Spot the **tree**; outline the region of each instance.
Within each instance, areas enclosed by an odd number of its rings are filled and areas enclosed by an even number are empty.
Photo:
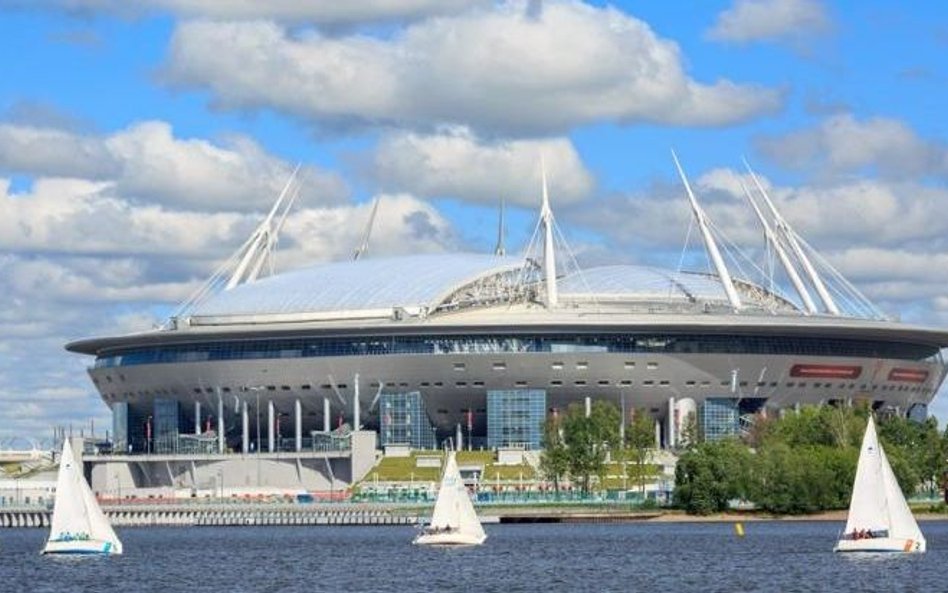
[[[691,448],[680,457],[676,467],[676,485],[674,495],[675,505],[690,513],[707,514],[726,510],[731,499],[748,498],[748,487],[751,464],[751,454],[745,446],[735,440],[727,440],[701,443]]]
[[[540,469],[546,479],[553,482],[555,491],[558,496],[560,489],[560,482],[568,473],[570,464],[569,459],[569,452],[562,435],[562,423],[557,416],[549,416],[544,423],[544,449],[540,457]]]
[[[619,434],[620,412],[614,404],[602,401],[597,401],[592,404],[590,417],[586,417],[584,405],[571,403],[563,420],[563,438],[568,454],[570,476],[580,479],[582,492],[587,495],[590,490],[591,476],[597,474],[602,482],[607,452],[611,449],[617,449],[619,444]]]
[[[650,451],[655,445],[655,436],[654,421],[645,408],[635,409],[632,422],[626,431],[626,445],[631,452],[636,468],[636,474],[642,495],[644,500],[645,492],[646,464],[648,460]]]

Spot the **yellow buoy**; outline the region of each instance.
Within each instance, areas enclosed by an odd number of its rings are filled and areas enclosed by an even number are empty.
[[[735,532],[738,537],[744,537],[745,534],[743,524],[739,522],[738,522],[734,524],[734,526]]]

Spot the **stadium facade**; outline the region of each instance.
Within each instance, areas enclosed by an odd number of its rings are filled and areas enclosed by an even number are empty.
[[[301,451],[329,438],[341,423],[418,443],[438,442],[461,431],[467,443],[486,444],[489,431],[488,395],[540,393],[547,414],[588,398],[610,400],[627,410],[644,408],[655,418],[658,441],[671,448],[678,442],[685,418],[694,413],[708,436],[733,433],[751,411],[775,412],[802,404],[865,402],[894,414],[923,414],[947,372],[941,351],[948,343],[948,331],[907,325],[886,318],[812,250],[782,218],[758,183],[756,198],[747,192],[788,289],[732,275],[713,226],[681,174],[714,273],[693,273],[633,265],[565,267],[545,186],[537,231],[525,257],[505,256],[501,241],[495,254],[464,253],[361,258],[368,237],[354,258],[261,277],[294,193],[290,183],[265,221],[226,266],[162,328],[131,335],[89,338],[67,344],[69,351],[95,356],[90,377],[116,418],[113,439],[120,452],[176,453],[191,445],[211,451]],[[415,438],[404,434],[403,422],[414,428]]]

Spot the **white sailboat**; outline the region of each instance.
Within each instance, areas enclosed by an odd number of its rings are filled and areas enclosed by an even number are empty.
[[[101,509],[74,456],[69,439],[65,439],[58,473],[56,494],[49,538],[43,550],[42,554],[121,554],[123,549],[121,543]]]
[[[454,451],[447,451],[441,483],[430,524],[416,537],[413,543],[419,545],[439,545],[443,546],[478,545],[484,542],[487,537],[478,519],[472,502],[460,475]]]
[[[853,489],[848,518],[844,533],[833,550],[839,552],[925,552],[926,541],[914,518],[878,439],[873,419],[870,415],[860,452]]]

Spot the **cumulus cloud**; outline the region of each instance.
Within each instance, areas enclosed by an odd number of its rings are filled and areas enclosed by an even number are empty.
[[[184,17],[198,17],[233,20],[250,19],[271,19],[291,23],[308,23],[326,25],[351,25],[389,21],[401,21],[459,12],[474,6],[488,6],[493,0],[350,0],[343,1],[309,0],[268,0],[264,2],[257,0],[138,0],[132,3],[125,0],[0,0],[0,6],[27,9],[50,9],[83,15],[102,13],[124,16],[137,16],[153,12],[168,12]]]
[[[822,175],[832,175],[866,171],[870,173],[876,172],[885,177],[907,178],[928,175],[948,176],[948,146],[941,142],[925,140],[905,123],[895,119],[880,117],[859,120],[851,114],[841,114],[824,119],[818,126],[780,136],[760,137],[756,145],[764,155],[784,167],[813,171]]]
[[[250,210],[265,208],[270,204],[291,174],[292,165],[267,153],[251,139],[238,136],[228,137],[218,145],[203,139],[176,138],[169,124],[159,121],[144,121],[107,136],[87,135],[60,129],[8,123],[0,124],[0,170],[42,177],[60,177],[107,181],[115,192],[149,202],[192,209],[207,210],[233,209]],[[349,191],[339,175],[308,166],[304,171],[306,194],[304,199],[312,203],[332,203],[342,201]]]
[[[717,41],[743,43],[767,40],[780,40],[795,39],[824,33],[830,29],[831,21],[822,3],[817,0],[735,0],[733,5],[718,15],[717,20],[706,33],[707,38]]]
[[[595,182],[569,139],[494,141],[482,141],[463,128],[435,135],[426,135],[403,132],[388,134],[382,138],[371,162],[371,175],[382,188],[427,197],[454,197],[469,201],[496,203],[502,196],[509,202],[525,205],[537,205],[541,190],[541,157],[545,164],[552,201],[564,204],[587,198]]]
[[[410,25],[388,39],[359,35],[332,37],[313,32],[296,34],[271,22],[186,22],[178,25],[172,39],[166,67],[166,78],[175,85],[208,89],[216,106],[236,109],[273,108],[325,126],[390,124],[426,128],[448,123],[509,135],[556,132],[591,122],[653,122],[678,125],[725,125],[775,111],[783,104],[781,92],[722,79],[708,84],[695,81],[685,73],[677,44],[658,37],[647,24],[610,7],[598,8],[573,0],[546,3],[538,14],[528,15],[525,1],[514,0],[489,9],[475,10],[457,16],[434,18]]]

